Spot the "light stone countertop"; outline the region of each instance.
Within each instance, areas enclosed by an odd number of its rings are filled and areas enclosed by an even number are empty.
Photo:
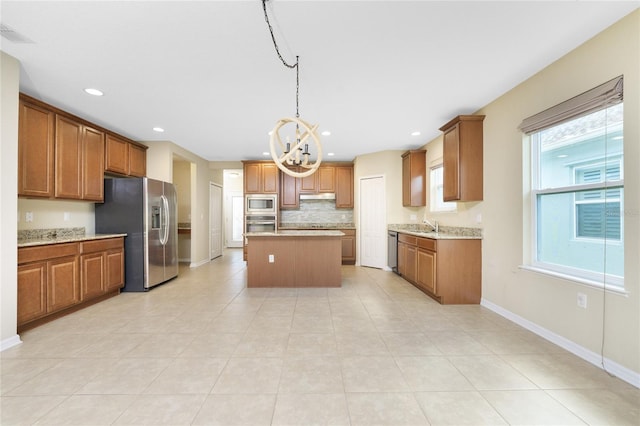
[[[77,242],[113,238],[124,237],[128,234],[119,233],[121,234],[98,234],[70,236],[65,236],[50,238],[18,239],[18,248],[35,246],[56,244],[73,242]]]
[[[434,239],[438,240],[439,239],[482,239],[482,236],[477,236],[461,235],[442,232],[422,232],[418,231],[398,230],[397,232],[415,236],[425,238]]]
[[[311,230],[279,230],[275,232],[249,232],[244,234],[245,237],[289,237],[293,236],[298,237],[323,237],[330,236],[341,237],[345,235],[343,232],[335,230],[328,230],[315,229]]]
[[[388,230],[424,238],[436,239],[483,239],[481,229],[477,228],[448,227],[444,226],[440,226],[440,232],[436,232],[417,229],[413,229],[413,225],[389,225]]]

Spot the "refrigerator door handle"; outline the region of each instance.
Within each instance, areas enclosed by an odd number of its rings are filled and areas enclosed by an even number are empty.
[[[169,225],[171,222],[169,206],[167,197],[164,195],[161,196],[162,205],[161,228],[161,237],[160,243],[164,246],[167,242],[169,238]]]

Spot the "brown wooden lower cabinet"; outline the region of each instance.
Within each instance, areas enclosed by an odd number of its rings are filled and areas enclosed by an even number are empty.
[[[356,229],[341,229],[339,230],[345,234],[342,238],[342,264],[350,265],[354,265],[356,261]]]
[[[18,294],[17,315],[18,331],[20,332],[119,293],[119,289],[124,286],[124,237],[18,248]]]
[[[433,239],[417,237],[405,234],[399,234],[398,251],[398,272],[407,280],[442,304],[479,304],[481,296],[481,239]]]

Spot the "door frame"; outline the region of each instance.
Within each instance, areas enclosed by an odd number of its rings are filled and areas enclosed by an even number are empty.
[[[223,204],[223,186],[217,183],[210,181],[209,184],[209,239],[208,237],[209,242],[208,259],[212,261],[211,253],[213,245],[212,236],[212,232],[213,228],[212,225],[214,216],[214,212],[212,210],[212,202],[213,198],[212,187],[216,187],[220,189],[219,210],[218,215],[220,219],[220,243],[221,251],[220,256],[222,255],[224,238],[223,213],[224,213]]]

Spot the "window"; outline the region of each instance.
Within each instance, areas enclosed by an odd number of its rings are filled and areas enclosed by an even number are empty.
[[[613,287],[623,288],[624,266],[623,210],[624,200],[623,158],[623,104],[619,102],[585,114],[563,120],[559,123],[530,133],[532,145],[532,182],[531,199],[533,222],[533,266]]]
[[[430,169],[430,212],[455,211],[457,206],[456,202],[444,202],[443,195],[443,165],[441,164]]]
[[[591,238],[617,240],[621,240],[621,219],[620,210],[622,189],[615,189],[582,191],[575,195],[575,208],[576,238]],[[585,167],[576,168],[576,184],[601,182],[605,179],[609,181],[619,181],[621,177],[621,168],[620,159],[609,165],[602,163]]]

